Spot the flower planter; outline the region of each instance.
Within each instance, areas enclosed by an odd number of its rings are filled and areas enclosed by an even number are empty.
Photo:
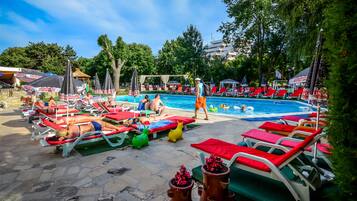
[[[180,187],[173,184],[173,180],[175,179],[172,179],[169,183],[170,188],[167,192],[167,194],[171,199],[171,201],[192,201],[191,197],[191,193],[193,186],[194,182],[191,182],[191,184],[185,187]]]
[[[225,171],[221,173],[214,173],[207,171],[202,165],[203,183],[203,190],[201,187],[198,192],[200,196],[201,196],[200,201],[226,201],[233,200],[234,195],[230,194],[228,188],[229,180],[230,168],[226,167],[226,171]]]

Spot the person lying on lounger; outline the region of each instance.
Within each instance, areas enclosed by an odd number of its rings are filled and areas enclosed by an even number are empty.
[[[64,123],[68,125],[77,124],[79,124],[94,121],[101,120],[105,117],[88,116],[84,116],[78,115],[76,116],[72,116],[64,117],[56,119],[53,119],[52,121],[57,124],[64,124]]]
[[[95,131],[109,131],[118,130],[121,128],[108,123],[101,120],[94,120],[96,121],[91,121],[87,124],[76,125],[72,124],[67,126],[67,127],[57,131],[56,136],[59,137],[58,140],[62,141],[62,140],[75,138],[79,136],[88,132]]]
[[[129,119],[123,123],[125,124],[123,125],[131,126],[129,125],[136,124],[140,124],[147,125],[155,121],[157,121],[165,119],[169,117],[170,115],[166,114],[168,115],[158,116],[154,116],[148,117],[142,116],[144,117],[138,117]]]

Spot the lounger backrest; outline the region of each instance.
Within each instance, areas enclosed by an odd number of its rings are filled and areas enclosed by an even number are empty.
[[[275,160],[275,165],[279,166],[283,165],[288,162],[294,159],[307,148],[317,141],[316,136],[322,132],[322,129],[318,129],[318,130],[307,137],[300,143],[292,149],[284,154],[276,161]]]
[[[287,92],[287,90],[283,89],[281,90],[279,90],[277,96],[282,96],[286,94]]]
[[[48,127],[49,127],[57,131],[63,128],[57,124],[54,123],[46,119],[42,119],[42,123]]]

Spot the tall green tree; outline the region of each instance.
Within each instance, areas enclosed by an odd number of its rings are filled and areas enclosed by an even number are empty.
[[[156,60],[157,69],[159,74],[182,74],[183,72],[183,67],[178,60],[179,48],[181,48],[177,40],[166,40],[161,50],[159,50],[158,56]]]
[[[119,91],[120,87],[120,80],[121,70],[125,64],[127,60],[127,45],[120,36],[117,39],[115,45],[113,45],[111,40],[110,40],[106,34],[104,35],[99,36],[98,40],[98,44],[109,59],[111,63],[111,68],[113,72],[114,76],[114,86],[117,92]]]
[[[177,40],[180,47],[178,50],[178,59],[180,63],[184,66],[184,71],[187,72],[192,72],[192,73],[194,77],[201,76],[201,77],[205,75],[205,70],[206,64],[204,59],[204,55],[203,42],[202,36],[198,29],[194,26],[190,24],[185,32],[183,32],[182,36],[179,36]]]
[[[289,64],[295,67],[297,71],[299,71],[309,66],[313,58],[315,49],[316,39],[318,36],[319,31],[323,28],[324,14],[323,12],[327,5],[327,0],[314,0],[316,1],[304,0],[297,1],[291,0],[278,0],[278,14],[284,22],[286,29],[286,44],[287,48],[286,52]]]
[[[136,68],[139,75],[142,74],[151,74],[156,73],[155,63],[155,59],[152,52],[151,48],[147,45],[142,44],[132,43],[133,44],[128,44],[127,48],[128,52],[128,58],[126,64],[127,67],[123,69],[122,76],[124,80],[124,81],[129,82],[134,68]]]
[[[247,44],[252,43],[252,49],[251,56],[257,57],[258,65],[259,82],[261,82],[262,75],[264,70],[264,65],[271,73],[271,62],[276,63],[281,55],[282,50],[284,47],[284,35],[285,35],[283,22],[278,18],[276,10],[277,8],[276,2],[272,0],[242,0],[238,1],[234,0],[224,0],[224,2],[227,6],[227,10],[229,17],[233,19],[233,21],[225,22],[221,25],[219,29],[224,35],[224,41],[233,42],[237,48],[244,48]],[[270,50],[273,46],[276,54],[273,54]],[[269,45],[274,45],[270,47]]]

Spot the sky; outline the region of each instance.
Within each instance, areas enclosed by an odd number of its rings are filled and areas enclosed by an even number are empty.
[[[152,49],[155,56],[166,40],[174,39],[185,31],[188,25],[192,24],[196,26],[202,34],[205,44],[214,39],[219,39],[223,36],[217,30],[222,22],[228,20],[225,6],[222,0],[0,0],[0,53],[8,47],[21,46],[25,46],[30,42],[38,42],[43,41],[49,43],[56,43],[60,45],[71,45],[77,52],[77,56],[89,57],[93,57],[101,50],[97,43],[97,39],[100,34],[107,34],[114,42],[118,36],[122,36],[125,42],[130,43],[141,43],[149,45]]]

